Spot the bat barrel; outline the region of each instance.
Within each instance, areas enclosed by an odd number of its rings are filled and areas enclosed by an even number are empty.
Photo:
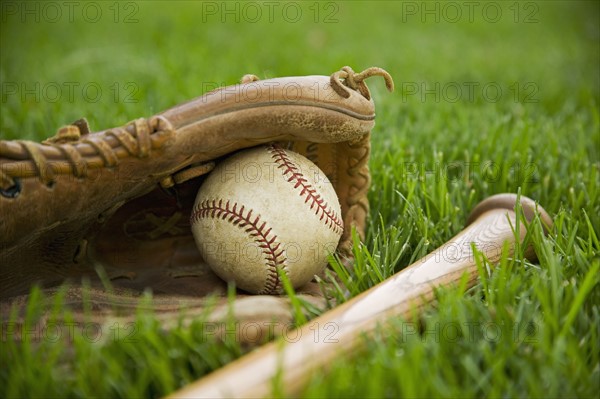
[[[526,234],[525,223],[518,229],[520,236],[516,238],[517,215],[514,210],[518,197],[526,220],[530,223],[538,214],[545,229],[551,229],[552,221],[548,214],[531,199],[510,194],[500,194],[486,199],[476,206],[470,216],[466,228],[442,246],[383,282],[306,324],[296,331],[293,342],[275,342],[268,344],[202,379],[189,385],[171,396],[175,398],[192,397],[265,397],[271,394],[273,378],[278,375],[287,394],[299,391],[313,371],[327,366],[334,358],[358,345],[364,336],[391,317],[410,317],[411,313],[433,300],[435,287],[452,285],[460,280],[464,274],[468,274],[471,285],[475,283],[478,273],[473,246],[492,263],[500,259],[504,245],[508,242],[512,251],[518,238],[521,243]]]
[[[467,226],[471,224],[483,214],[488,211],[505,209],[513,212],[518,201],[519,201],[525,217],[528,222],[532,222],[536,215],[536,214],[540,216],[545,233],[547,234],[553,225],[552,219],[544,209],[538,205],[530,198],[509,193],[504,193],[491,196],[481,202],[471,211],[466,224]]]

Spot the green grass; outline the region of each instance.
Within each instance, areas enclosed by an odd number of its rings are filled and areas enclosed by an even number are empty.
[[[387,69],[395,79],[397,90],[390,95],[376,78],[370,84],[377,107],[377,123],[373,135],[370,226],[364,244],[356,243],[357,264],[353,275],[346,276],[349,294],[356,295],[444,243],[461,229],[470,210],[482,199],[499,192],[517,192],[535,199],[550,213],[556,224],[547,238],[535,224],[529,239],[539,255],[538,262],[525,261],[522,249],[512,256],[504,256],[491,274],[481,273],[480,283],[468,290],[463,286],[437,290],[437,303],[416,320],[392,320],[360,349],[330,366],[328,375],[316,375],[303,393],[311,397],[595,397],[600,389],[600,243],[600,111],[600,39],[598,2],[499,3],[503,18],[492,24],[477,7],[470,22],[464,5],[462,18],[457,23],[447,22],[454,14],[425,15],[409,13],[409,6],[425,7],[422,2],[331,2],[317,4],[320,12],[315,24],[314,2],[299,3],[304,16],[293,24],[276,11],[271,22],[265,7],[258,22],[233,22],[234,16],[202,14],[203,5],[187,2],[160,8],[157,2],[139,3],[139,8],[121,6],[117,24],[110,3],[97,3],[104,14],[97,23],[87,23],[79,12],[70,23],[66,14],[56,23],[6,15],[2,8],[0,78],[2,86],[0,134],[3,139],[25,138],[38,140],[53,134],[56,128],[85,115],[95,129],[107,128],[140,116],[146,116],[220,85],[236,82],[243,74],[254,73],[263,78],[291,75],[329,74],[347,64],[358,70],[374,65]],[[44,342],[38,347],[2,342],[0,390],[1,397],[98,396],[142,397],[163,395],[247,352],[232,339],[220,344],[203,334],[200,322],[164,333],[153,315],[139,313],[134,343],[126,330],[118,331],[120,338],[91,343],[76,333],[72,342]],[[36,294],[29,305],[28,320],[34,320],[42,301]],[[99,99],[81,90],[86,85],[101,88]],[[138,22],[123,23],[126,14],[133,11]],[[70,320],[56,304],[56,320]],[[71,82],[79,83],[71,97],[65,90]],[[58,99],[52,90],[57,86],[64,89]],[[25,94],[21,84],[40,95]],[[338,21],[323,22],[328,12]],[[472,98],[467,87],[475,87]]]

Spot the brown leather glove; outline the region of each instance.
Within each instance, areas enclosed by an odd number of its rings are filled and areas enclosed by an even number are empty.
[[[55,136],[41,143],[26,141],[0,141],[0,259],[2,264],[0,282],[3,316],[11,304],[24,304],[30,287],[37,282],[51,294],[62,282],[71,281],[66,301],[76,309],[80,303],[82,277],[90,281],[96,317],[101,317],[117,308],[135,308],[140,291],[152,288],[156,309],[167,312],[178,311],[184,302],[200,310],[206,295],[226,296],[227,287],[202,261],[191,233],[189,220],[194,199],[203,179],[220,159],[237,150],[274,141],[306,156],[320,167],[333,183],[340,200],[345,227],[338,251],[343,256],[350,256],[352,225],[363,235],[368,206],[370,132],[374,125],[374,105],[364,80],[373,75],[384,76],[388,89],[393,90],[392,78],[381,68],[369,68],[359,74],[346,67],[332,75],[278,78],[260,81],[253,75],[245,75],[241,84],[221,88],[146,119],[137,119],[122,127],[91,133],[85,119],[61,128]],[[234,311],[237,320],[291,320],[284,297],[247,296],[240,292]],[[320,303],[322,295],[314,283],[300,290],[307,299]],[[108,294],[99,277],[110,279],[113,289]],[[213,311],[215,321],[223,314],[223,308]]]

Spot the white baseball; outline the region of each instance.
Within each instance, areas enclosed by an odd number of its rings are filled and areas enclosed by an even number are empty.
[[[318,167],[302,155],[284,149],[276,145],[268,145],[242,151],[222,161],[208,176],[198,192],[191,218],[192,229],[196,243],[205,261],[218,276],[227,281],[234,281],[238,287],[251,293],[264,294],[274,294],[283,292],[283,285],[277,270],[282,270],[295,288],[305,284],[326,267],[328,254],[335,252],[343,231],[340,204],[332,184]]]

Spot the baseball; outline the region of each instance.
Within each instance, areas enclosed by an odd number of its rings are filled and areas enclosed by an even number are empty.
[[[226,281],[234,281],[237,287],[251,293],[262,294],[277,294],[283,292],[283,284],[277,270],[283,271],[295,289],[305,284],[326,267],[328,255],[335,252],[343,231],[340,204],[332,184],[318,167],[303,156],[274,144],[241,151],[222,161],[208,176],[198,191],[191,217],[191,224],[196,243],[204,260],[219,277]]]

